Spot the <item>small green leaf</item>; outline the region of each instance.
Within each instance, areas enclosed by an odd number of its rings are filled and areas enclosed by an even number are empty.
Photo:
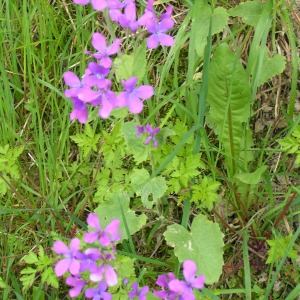
[[[262,179],[262,177],[263,173],[269,168],[266,166],[262,166],[252,173],[240,173],[235,175],[234,178],[235,178],[239,179],[242,183],[255,185],[259,183]]]
[[[285,57],[279,54],[275,54],[273,57],[269,58],[267,54],[265,54],[262,70],[258,81],[258,86],[259,86],[265,83],[269,80],[274,76],[280,74],[284,71],[286,63],[285,58]]]
[[[212,13],[211,5],[201,3],[201,1],[196,1],[193,7],[194,14],[193,15],[193,21],[192,26],[196,27],[192,30],[193,34],[191,37],[196,40],[195,46],[196,51],[199,56],[203,56],[205,45],[206,47],[210,23],[210,19],[212,16],[212,35],[216,34],[223,30],[223,29],[227,24],[229,16],[226,10],[222,7],[217,7]]]
[[[4,281],[0,275],[0,290],[2,288],[3,289],[8,287],[6,283]]]
[[[292,234],[286,237],[281,236],[277,236],[275,240],[267,240],[267,242],[270,247],[269,251],[268,252],[268,258],[266,262],[267,264],[274,263],[278,263],[278,262],[282,256],[283,257],[286,250],[292,238]],[[298,252],[293,249],[291,249],[287,256],[294,259],[298,257],[297,253]]]
[[[174,224],[169,226],[164,234],[167,244],[174,247],[175,256],[176,255],[180,262],[182,262],[188,259],[192,260],[197,264],[198,270],[198,274],[203,274],[205,277],[205,283],[210,284],[217,283],[222,272],[223,260],[223,235],[218,225],[208,220],[206,216],[202,215],[198,215],[193,220],[190,232],[182,226],[178,224]]]
[[[137,138],[136,134],[137,134],[136,128],[136,124],[132,122],[125,122],[122,127],[122,131],[126,144],[127,145],[130,152],[133,156],[137,164],[147,160],[148,156],[148,153],[147,146],[144,145],[142,140],[141,138]]]
[[[140,82],[144,78],[146,71],[147,60],[146,59],[146,45],[144,42],[143,44],[136,48],[134,52],[133,53],[129,55],[125,54],[121,58],[117,58],[115,59],[116,73],[117,81],[121,81],[122,79],[126,80],[133,76],[138,78]]]
[[[30,252],[29,254],[24,257],[24,261],[28,264],[35,264],[39,262],[37,255],[33,252]]]
[[[163,196],[167,189],[167,184],[166,186],[165,178],[160,176],[158,177],[151,178],[148,172],[144,169],[135,169],[131,175],[131,181],[133,189],[137,195],[141,196],[142,204],[143,202],[144,207],[151,209],[158,199],[159,200]],[[152,202],[149,198],[150,195],[152,195]]]
[[[251,26],[255,27],[257,24],[261,16],[264,6],[264,4],[259,1],[246,1],[248,2],[243,2],[229,10],[229,15],[232,16],[237,16],[241,17],[244,23]]]
[[[42,283],[46,283],[51,286],[55,288],[58,288],[59,285],[57,276],[56,275],[54,272],[52,267],[48,267],[42,272],[41,279]]]
[[[121,231],[122,235],[122,239],[126,239],[128,238],[124,223],[122,214],[122,210],[123,210],[129,230],[129,234],[131,235],[141,229],[146,222],[147,218],[145,214],[141,214],[140,216],[136,216],[135,212],[130,209],[129,205],[130,199],[128,195],[124,193],[118,192],[113,194],[110,200],[105,202],[101,204],[95,209],[95,213],[97,213],[99,217],[102,228],[107,226],[113,219],[119,219],[121,222],[119,227]]]

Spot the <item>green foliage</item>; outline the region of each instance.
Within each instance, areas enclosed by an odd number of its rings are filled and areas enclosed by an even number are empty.
[[[49,257],[45,255],[43,247],[39,245],[39,253],[37,256],[34,252],[30,252],[27,256],[23,257],[26,264],[33,265],[32,267],[27,267],[21,271],[22,275],[20,279],[23,285],[23,290],[28,290],[36,281],[38,275],[41,275],[41,283],[46,284],[55,288],[58,288],[58,278],[54,273],[52,265],[54,259]]]
[[[89,124],[85,124],[84,130],[84,134],[77,134],[69,137],[78,145],[79,148],[82,152],[82,157],[85,158],[87,157],[91,150],[96,151],[97,151],[97,145],[99,141],[100,137],[100,134],[95,134],[94,130]]]
[[[270,57],[269,58],[267,53],[265,53],[265,57],[264,55],[262,70],[258,81],[258,86],[259,86],[267,82],[274,76],[280,74],[284,71],[286,63],[285,58],[285,57],[279,54],[275,54],[274,56]]]
[[[290,154],[296,154],[296,163],[299,167],[300,163],[300,125],[299,125],[295,127],[295,128],[291,133],[291,135],[279,140],[277,140],[280,145],[282,146],[282,150]]]
[[[140,230],[146,222],[147,218],[145,214],[141,214],[140,216],[136,216],[135,212],[129,207],[130,198],[129,198],[128,194],[123,193],[119,192],[113,194],[110,200],[105,202],[101,204],[95,209],[95,213],[97,213],[100,219],[101,225],[102,227],[106,227],[110,223],[112,219],[119,219],[121,222],[119,227],[122,233],[122,239],[128,239],[127,231],[126,231],[125,220],[128,228],[130,236],[131,235]],[[126,217],[124,221],[123,215]]]
[[[23,146],[15,147],[14,149],[10,149],[9,145],[6,145],[3,147],[0,146],[0,172],[4,179],[0,178],[0,196],[6,194],[8,189],[8,185],[7,185],[6,181],[9,182],[12,180],[16,180],[20,179],[20,174],[19,169],[17,165],[17,161],[22,152],[23,152],[24,148]]]
[[[222,7],[217,7],[213,11],[210,5],[201,1],[195,1],[195,4],[193,6],[192,32],[191,39],[196,40],[195,47],[198,56],[203,56],[205,47],[207,43],[207,37],[209,32],[210,20],[212,18],[212,35],[221,32],[228,22],[229,16],[226,10]]]
[[[139,47],[135,48],[134,52],[131,54],[124,54],[121,58],[117,58],[114,62],[116,67],[116,73],[117,81],[121,81],[122,79],[126,80],[133,76],[139,78],[137,79],[142,80],[144,78],[146,71],[147,62],[146,57],[146,44],[142,43]]]
[[[200,184],[194,184],[192,187],[192,196],[190,200],[190,201],[195,203],[197,208],[205,208],[209,210],[212,210],[214,203],[219,201],[220,197],[217,192],[220,186],[220,183],[207,176],[204,176],[200,182]]]
[[[277,236],[275,240],[267,240],[267,242],[270,247],[268,251],[268,258],[266,262],[268,264],[272,263],[276,263],[277,264],[282,257],[283,257],[288,246],[291,241],[292,237],[291,233],[290,235],[285,237],[283,236]],[[293,249],[292,249],[288,252],[287,256],[290,258],[296,259],[298,256],[297,251]]]
[[[144,207],[151,209],[156,202],[163,196],[167,189],[167,184],[166,186],[165,178],[160,176],[151,178],[147,170],[143,169],[134,169],[130,176],[132,188],[137,195],[140,196]],[[149,199],[150,194],[153,196]]]
[[[226,164],[230,175],[232,176],[239,170],[239,159],[241,150],[241,142],[248,124],[251,110],[250,106],[252,102],[250,89],[247,75],[240,62],[238,57],[232,52],[227,44],[222,44],[217,48],[211,61],[211,65],[209,77],[207,104],[209,104],[209,120],[214,123],[214,129],[218,136],[220,142],[224,148]]]
[[[190,232],[182,226],[178,224],[169,225],[164,235],[167,243],[174,248],[175,254],[181,263],[186,259],[190,259],[195,261],[197,265],[199,274],[204,274],[206,279],[206,284],[212,284],[217,282],[222,272],[223,260],[223,235],[218,225],[208,220],[206,216],[200,214],[193,219]]]
[[[229,12],[230,16],[237,16],[241,17],[244,23],[251,26],[255,27],[257,25],[261,15],[264,5],[262,2],[258,1],[246,1],[248,2],[243,2],[236,6],[230,9]]]
[[[138,164],[147,160],[148,158],[148,151],[149,147],[153,147],[150,145],[144,145],[141,138],[139,138],[135,135],[137,134],[136,128],[136,124],[132,122],[127,122],[123,124],[122,129],[122,133],[124,137],[127,147],[129,153],[132,154],[136,162],[136,164]]]

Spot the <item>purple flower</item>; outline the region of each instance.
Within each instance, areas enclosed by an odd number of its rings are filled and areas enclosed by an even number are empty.
[[[172,19],[168,18],[164,18],[161,22],[157,23],[156,20],[152,19],[147,22],[146,26],[149,33],[152,33],[148,38],[146,42],[149,49],[153,49],[158,47],[159,43],[160,44],[164,46],[172,46],[174,43],[174,38],[169,35],[165,33],[167,31],[173,27],[174,26],[174,22]]]
[[[82,82],[76,75],[76,74],[70,71],[68,71],[63,74],[63,76],[64,80],[67,85],[71,86],[71,88],[66,90],[65,91],[64,93],[67,98],[76,97],[78,96],[78,94],[85,85],[85,83],[84,78]]]
[[[134,77],[132,77],[127,80],[122,80],[122,85],[126,92],[122,92],[117,96],[118,100],[118,106],[121,107],[128,106],[129,110],[133,113],[136,114],[140,113],[143,109],[143,102],[139,99],[146,99],[151,98],[154,93],[153,87],[149,85],[143,85],[136,88],[136,84],[138,80],[138,78]]]
[[[155,296],[161,299],[166,299],[170,300],[177,299],[177,298],[179,294],[176,292],[170,290],[168,286],[169,282],[172,280],[176,279],[175,275],[172,273],[170,272],[166,274],[158,276],[156,283],[159,287],[163,288],[163,290],[157,291],[154,290],[153,293]]]
[[[86,104],[78,98],[76,97],[72,97],[71,100],[73,104],[74,108],[71,113],[70,115],[70,119],[72,120],[77,119],[81,123],[86,123],[88,118],[88,110]]]
[[[118,278],[116,273],[113,267],[112,267],[107,263],[108,257],[108,256],[106,253],[106,259],[103,264],[102,264],[91,272],[90,276],[90,280],[94,282],[97,282],[102,280],[104,276],[105,281],[108,285],[109,286],[113,286],[117,284],[118,280]],[[111,255],[111,259],[115,259],[115,257]]]
[[[74,0],[72,1],[76,4],[83,5],[87,5],[90,1],[91,0]]]
[[[156,147],[158,146],[157,140],[155,136],[160,130],[160,127],[152,128],[150,124],[145,125],[147,126],[136,126],[137,132],[137,137],[141,137],[139,136],[144,133],[148,133],[149,135],[146,140],[145,139],[144,145],[147,145],[152,139],[153,141],[153,146]]]
[[[136,282],[135,281],[132,285],[132,291],[128,294],[128,298],[131,299],[138,297],[139,300],[146,300],[146,296],[149,291],[149,287],[147,286],[142,287],[139,291],[138,283]]]
[[[65,258],[61,260],[56,264],[55,269],[55,273],[58,277],[63,275],[64,274],[69,270],[72,275],[76,275],[79,273],[80,265],[79,261],[77,259],[77,255],[79,251],[80,244],[80,240],[78,238],[74,238],[73,240],[72,238],[70,245],[70,250],[64,243],[60,241],[56,241],[53,245],[53,249],[56,254],[59,254],[64,255]]]
[[[122,14],[118,17],[118,21],[120,25],[124,28],[130,28],[130,30],[134,33],[135,33],[139,25],[136,19],[136,5],[134,0],[130,0],[128,1],[127,1],[124,12],[124,14]]]
[[[194,262],[190,260],[186,260],[183,264],[183,273],[185,280],[186,281],[177,280],[179,279],[174,279],[169,282],[168,286],[170,290],[175,292],[180,293],[180,295],[179,299],[184,300],[188,299],[192,300],[196,299],[193,292],[193,288],[200,289],[204,287],[205,276],[201,275],[197,277],[196,276],[197,271],[197,267]]]
[[[74,276],[70,276],[66,278],[66,284],[75,288],[70,289],[69,294],[71,298],[77,297],[81,292],[83,288],[83,287],[88,283],[79,276],[73,277]]]
[[[106,293],[107,286],[106,282],[100,282],[97,289],[90,288],[86,289],[85,294],[86,297],[88,298],[92,298],[92,300],[111,300],[112,298],[111,294],[107,292]]]
[[[109,68],[105,68],[101,66],[94,62],[90,62],[88,65],[88,71],[85,76],[86,76],[85,81],[86,84],[91,87],[96,86],[103,88],[105,87],[106,82],[106,78],[108,75],[110,71],[110,69]]]
[[[86,54],[90,54],[91,55],[98,60],[99,60],[99,64],[105,68],[109,68],[112,64],[112,60],[109,57],[115,54],[120,50],[120,46],[121,40],[119,39],[115,39],[115,40],[111,45],[107,47],[106,45],[106,41],[104,37],[104,36],[99,33],[94,33],[92,36],[92,43],[93,47],[99,52],[97,52],[93,54],[88,51],[85,51]]]
[[[87,243],[91,243],[96,242],[97,238],[102,246],[106,247],[117,241],[119,241],[121,238],[118,232],[118,227],[120,223],[120,220],[116,219],[112,220],[107,226],[104,230],[100,226],[98,215],[94,214],[95,213],[90,213],[88,216],[87,221],[88,225],[94,229],[96,229],[97,230],[92,232],[86,233],[84,235],[84,241]]]
[[[80,264],[80,272],[87,271],[85,270],[90,270],[90,271],[94,270],[97,266],[96,262],[100,259],[102,259],[102,255],[100,251],[98,249],[92,248],[87,248],[84,253],[79,253],[77,256],[77,258],[81,261]]]

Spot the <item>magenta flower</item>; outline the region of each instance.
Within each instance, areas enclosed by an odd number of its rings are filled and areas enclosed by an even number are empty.
[[[88,110],[86,104],[78,98],[76,97],[72,97],[71,100],[73,104],[74,108],[71,113],[70,115],[70,119],[72,120],[77,119],[81,123],[86,123],[88,119]]]
[[[160,129],[159,127],[153,128],[152,128],[150,124],[145,125],[147,126],[136,126],[137,134],[137,135],[135,136],[140,137],[141,134],[148,133],[149,135],[145,141],[144,144],[145,145],[150,144],[148,143],[152,140],[153,141],[153,145],[154,147],[158,147],[158,143],[156,138],[155,136],[158,132],[159,134]]]
[[[185,280],[186,281],[182,281],[178,279],[174,279],[169,282],[168,286],[171,291],[175,292],[180,293],[180,295],[179,299],[181,300],[185,300],[187,299],[192,300],[196,299],[193,292],[193,288],[200,289],[204,287],[205,276],[201,275],[197,277],[196,276],[197,271],[197,267],[194,262],[190,260],[186,260],[183,264],[183,273]]]
[[[124,28],[128,28],[132,31],[131,32],[135,33],[139,25],[136,19],[136,5],[134,0],[130,0],[128,1],[127,1],[124,12],[124,14],[122,14],[118,17],[118,21],[120,25]]]
[[[84,234],[84,241],[87,243],[92,243],[96,241],[97,240],[99,240],[101,246],[107,247],[108,246],[120,240],[122,238],[121,237],[118,232],[118,227],[120,223],[120,220],[116,219],[112,220],[107,226],[104,230],[100,226],[100,222],[98,217],[99,216],[93,213],[89,213],[87,220],[88,225],[94,229],[96,229],[96,231],[90,232]]]
[[[114,7],[122,4],[117,0],[73,0],[73,1],[75,4],[86,5],[90,2],[95,10],[101,11],[107,8]]]
[[[94,62],[90,62],[88,65],[88,72],[86,72],[85,79],[85,84],[91,87],[96,86],[100,86],[98,87],[104,88],[106,83],[106,78],[108,75],[110,71],[110,69],[109,68],[105,68],[101,66]]]
[[[93,47],[99,52],[97,52],[93,54],[88,51],[85,51],[86,54],[90,54],[91,55],[98,60],[99,60],[99,64],[105,68],[110,68],[112,64],[112,60],[109,57],[117,53],[120,49],[121,40],[119,39],[115,39],[115,40],[111,45],[107,47],[105,37],[99,33],[94,33],[92,36],[92,43]]]
[[[64,93],[67,98],[76,97],[78,96],[78,94],[82,89],[85,85],[85,80],[83,79],[82,81],[78,78],[76,74],[70,71],[68,71],[64,73],[63,76],[65,83],[71,87],[70,89],[66,89]]]
[[[132,77],[127,80],[122,80],[122,85],[125,90],[125,92],[121,92],[117,97],[118,101],[118,105],[119,107],[123,107],[128,106],[129,110],[133,113],[136,114],[140,113],[143,109],[143,103],[140,99],[146,99],[151,98],[154,93],[153,87],[149,85],[144,85],[137,87],[136,88],[136,84],[138,80],[138,78],[134,77]]]
[[[90,288],[86,289],[85,294],[86,298],[92,298],[92,300],[111,300],[112,298],[111,294],[107,292],[106,293],[107,288],[107,284],[104,282],[100,282],[97,289]]]
[[[179,294],[176,292],[170,290],[168,285],[170,281],[176,279],[175,275],[172,273],[170,272],[164,275],[159,275],[157,280],[156,283],[158,286],[162,288],[162,290],[156,291],[154,289],[153,293],[155,296],[161,299],[166,299],[173,300],[177,299],[177,298]]]
[[[106,284],[107,282],[108,286],[113,286],[117,284],[118,280],[117,274],[116,273],[113,267],[111,267],[106,261],[98,267],[92,271],[91,270],[90,279],[91,281],[96,282],[102,281],[104,277]]]
[[[149,287],[147,286],[142,287],[139,291],[138,283],[136,282],[135,281],[132,285],[132,290],[128,295],[128,299],[134,299],[132,298],[138,297],[139,300],[146,300],[146,296],[149,291]]]
[[[172,46],[174,43],[174,38],[169,35],[165,33],[167,31],[173,27],[174,26],[174,22],[172,19],[168,18],[164,18],[161,22],[157,23],[156,20],[152,19],[147,22],[146,26],[149,33],[152,33],[148,38],[146,42],[149,49],[152,49],[157,48],[159,44],[163,45],[164,46]]]
[[[81,292],[83,288],[87,283],[85,280],[83,280],[80,276],[76,277],[78,276],[72,277],[74,276],[70,276],[66,278],[66,281],[67,285],[71,286],[74,288],[70,289],[69,294],[71,298],[77,297]]]
[[[78,260],[77,259],[77,255],[79,251],[80,244],[80,240],[78,238],[74,238],[73,240],[72,238],[70,245],[70,249],[61,241],[56,241],[53,245],[53,249],[56,254],[59,254],[64,255],[65,258],[61,260],[56,264],[55,269],[55,273],[58,277],[63,275],[64,274],[69,270],[72,275],[77,275],[79,274],[80,264]]]
[[[77,256],[77,258],[81,261],[80,264],[80,272],[86,271],[87,270],[91,270],[89,271],[96,269],[97,265],[96,262],[101,259],[102,259],[102,255],[100,251],[97,249],[93,248],[89,248],[85,250],[84,253],[79,253]]]

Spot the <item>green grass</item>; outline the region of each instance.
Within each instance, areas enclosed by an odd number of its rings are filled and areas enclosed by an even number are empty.
[[[179,272],[180,266],[171,249],[163,242],[157,253],[150,257],[155,237],[161,237],[166,226],[176,222],[189,229],[192,217],[201,212],[218,222],[224,234],[225,250],[225,267],[232,262],[240,267],[222,275],[219,283],[204,290],[207,299],[235,297],[242,299],[262,299],[254,287],[259,284],[259,276],[265,272],[269,279],[262,284],[264,300],[271,294],[275,299],[296,299],[299,291],[300,266],[293,260],[287,260],[288,248],[280,261],[273,264],[274,270],[260,257],[268,258],[267,245],[262,243],[265,238],[274,239],[272,232],[286,234],[289,229],[294,234],[288,246],[299,252],[299,229],[293,228],[293,222],[299,222],[299,170],[292,167],[292,156],[282,152],[276,140],[288,135],[300,122],[296,117],[297,71],[298,64],[296,38],[293,32],[294,23],[287,11],[293,9],[282,1],[275,7],[271,7],[273,19],[265,26],[266,19],[263,13],[254,36],[250,27],[236,22],[229,26],[225,36],[220,33],[213,35],[210,27],[207,47],[203,57],[198,57],[195,51],[192,5],[194,1],[166,1],[174,5],[176,25],[174,29],[176,44],[167,50],[161,48],[147,54],[147,70],[149,82],[156,86],[154,98],[148,101],[145,112],[138,117],[125,117],[126,120],[138,120],[144,124],[155,123],[163,128],[178,119],[188,125],[188,130],[182,135],[182,139],[153,167],[152,178],[158,176],[183,149],[189,139],[194,138],[194,153],[201,153],[203,162],[209,167],[202,172],[222,182],[221,194],[222,202],[215,207],[217,215],[204,209],[196,209],[188,199],[181,205],[174,207],[172,216],[169,202],[179,195],[165,195],[161,210],[148,210],[149,222],[141,232],[120,247],[120,253],[136,259],[138,279],[145,283],[170,267]],[[111,132],[123,119],[116,115],[105,121],[99,119],[94,111],[89,120],[94,131],[102,134],[97,149],[84,158],[70,137],[84,131],[84,125],[68,120],[72,107],[63,94],[65,88],[62,78],[64,72],[70,70],[81,76],[90,59],[82,51],[92,48],[90,41],[91,34],[97,30],[113,38],[121,33],[115,24],[107,23],[102,15],[92,10],[91,6],[81,7],[69,1],[23,0],[3,0],[1,4],[0,57],[0,147],[7,145],[12,149],[23,146],[23,151],[16,163],[20,173],[19,179],[11,180],[0,173],[0,179],[8,183],[8,192],[0,197],[0,295],[4,299],[65,299],[66,289],[62,282],[59,290],[40,283],[40,275],[36,279],[34,287],[24,292],[19,273],[27,266],[23,259],[30,252],[37,252],[40,245],[44,248],[47,255],[54,256],[51,249],[54,239],[67,239],[81,233],[86,227],[85,221],[87,213],[94,210],[98,204],[93,201],[99,182],[98,177],[107,167],[100,149],[105,141],[102,132]],[[257,158],[248,165],[244,162],[245,172],[254,171],[263,165],[268,165],[263,184],[259,185],[245,198],[228,173],[224,160],[224,152],[206,117],[208,113],[206,101],[210,58],[221,41],[226,42],[240,55],[245,66],[252,70],[251,89],[254,101],[259,91],[264,95],[268,106],[274,97],[266,91],[270,86],[278,88],[282,103],[278,118],[286,121],[287,126],[279,127],[275,119],[262,132],[254,133],[254,145],[252,149]],[[291,60],[283,75],[288,82],[284,91],[273,79],[260,88],[258,84],[264,51],[276,51],[277,31],[283,23],[289,44]],[[122,168],[130,174],[135,164],[129,155],[124,155]],[[278,277],[286,288],[282,293],[272,290]],[[133,46],[127,38],[122,45],[123,53],[132,51]],[[260,112],[264,103],[255,102],[252,106],[255,111]],[[229,8],[235,4],[221,1],[214,4]],[[251,116],[250,124],[253,129],[258,113]],[[255,259],[259,261],[258,272],[251,264]],[[141,204],[134,198],[133,203],[139,211]],[[267,49],[260,48],[260,44],[267,44]],[[237,221],[237,228],[233,228],[232,221]],[[248,210],[244,210],[246,198]],[[109,178],[112,187],[114,179]],[[255,257],[255,251],[261,255]]]

